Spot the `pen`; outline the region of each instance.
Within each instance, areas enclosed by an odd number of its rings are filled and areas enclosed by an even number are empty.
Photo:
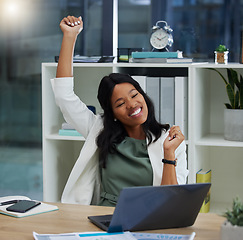
[[[1,202],[0,205],[1,206],[12,204],[16,203],[20,200],[11,200],[9,201]]]

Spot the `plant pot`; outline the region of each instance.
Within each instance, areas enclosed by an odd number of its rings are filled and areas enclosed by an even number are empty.
[[[226,140],[235,141],[243,141],[243,109],[225,109],[224,112],[224,137]]]
[[[233,226],[230,222],[226,221],[221,225],[221,240],[242,240],[243,238],[243,227],[241,226]]]
[[[215,63],[218,64],[227,64],[228,62],[228,55],[229,51],[221,52],[219,52],[215,51]]]

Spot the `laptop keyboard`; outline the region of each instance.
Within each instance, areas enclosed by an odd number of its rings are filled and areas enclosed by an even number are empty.
[[[101,223],[107,227],[109,227],[110,223],[110,221],[102,221]]]

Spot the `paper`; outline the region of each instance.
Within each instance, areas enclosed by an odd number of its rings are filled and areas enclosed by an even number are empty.
[[[187,235],[170,234],[166,234],[148,233],[132,233],[133,236],[138,240],[156,240],[160,239],[169,240],[193,240],[195,236],[195,232],[191,233],[193,234]]]
[[[195,236],[195,232],[189,235],[168,234],[146,233],[135,233],[127,232],[117,233],[95,232],[74,233],[58,234],[38,234],[34,232],[33,231],[33,235],[35,239],[36,240],[155,240],[162,239],[167,240],[165,239],[176,240],[193,240]]]
[[[34,232],[33,235],[35,239],[36,240],[136,240],[136,238],[132,236],[133,235],[129,232],[116,233],[96,232],[73,233],[61,234],[38,234]]]

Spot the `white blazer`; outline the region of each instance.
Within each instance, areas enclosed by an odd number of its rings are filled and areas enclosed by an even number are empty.
[[[98,153],[96,142],[96,138],[103,127],[103,122],[101,116],[93,114],[74,92],[73,87],[74,86],[72,77],[65,78],[58,78],[50,79],[55,97],[56,103],[60,108],[66,121],[71,124],[74,128],[84,136],[86,140],[82,148],[79,156],[72,170],[63,192],[61,201],[64,203],[72,203],[88,205],[91,204],[96,204],[99,202],[100,192],[100,185]],[[164,156],[163,147],[163,143],[169,132],[162,134],[158,140],[148,145],[148,153],[151,163],[153,171],[153,186],[160,185],[162,177],[163,167],[162,159]],[[177,149],[175,153],[177,160],[176,172],[177,176],[177,180],[179,184],[185,184],[188,175],[186,155],[186,146],[184,140]]]

